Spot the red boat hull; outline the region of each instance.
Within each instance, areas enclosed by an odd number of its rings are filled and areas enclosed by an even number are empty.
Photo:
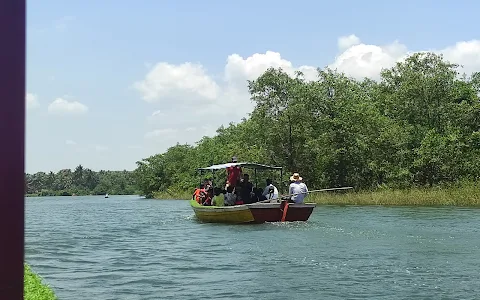
[[[247,205],[249,208],[254,218],[254,223],[274,222],[278,222],[282,221],[283,211],[284,204],[280,203],[254,203]],[[293,222],[294,221],[307,221],[312,213],[314,208],[317,205],[308,203],[306,204],[299,204],[289,203],[289,204],[285,218],[285,221]]]

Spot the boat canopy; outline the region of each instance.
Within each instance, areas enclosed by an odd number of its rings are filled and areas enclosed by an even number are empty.
[[[239,166],[254,169],[266,170],[267,169],[274,169],[281,170],[282,168],[283,167],[270,166],[262,164],[253,163],[245,162],[241,162],[239,163],[229,163],[213,165],[208,167],[202,168],[197,169],[200,170],[216,170],[225,169],[229,167],[235,166]]]

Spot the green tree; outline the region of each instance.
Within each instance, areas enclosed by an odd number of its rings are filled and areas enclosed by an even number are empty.
[[[231,156],[236,155],[242,160],[283,166],[287,172],[281,184],[287,184],[289,172],[302,172],[310,187],[323,187],[352,185],[359,189],[374,189],[380,186],[402,187],[443,184],[465,179],[474,180],[480,177],[480,73],[460,76],[458,66],[447,61],[440,55],[429,53],[416,53],[391,68],[382,71],[380,80],[376,81],[370,79],[356,80],[334,70],[318,70],[318,78],[308,82],[300,71],[291,75],[280,69],[270,68],[254,80],[246,82],[255,106],[253,112],[240,123],[220,127],[214,137],[203,137],[194,145],[177,145],[168,149],[165,153],[154,155],[139,162],[134,174],[136,182],[143,193],[150,196],[157,191],[184,191],[196,187],[199,178],[195,171],[198,167],[230,161]],[[226,178],[222,172],[217,178],[219,183]]]

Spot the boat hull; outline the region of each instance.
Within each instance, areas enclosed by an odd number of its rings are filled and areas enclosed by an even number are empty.
[[[283,213],[283,208],[284,204],[280,203],[259,203],[247,204],[254,218],[254,223],[274,222],[278,222],[282,221]],[[316,204],[312,203],[308,203],[300,204],[289,203],[289,204],[285,218],[285,221],[293,222],[296,221],[307,221],[315,208]]]
[[[247,205],[225,206],[203,206],[199,204],[194,200],[190,200],[191,206],[197,218],[198,219],[203,222],[216,223],[228,223],[232,224],[253,223],[255,220],[250,210]]]

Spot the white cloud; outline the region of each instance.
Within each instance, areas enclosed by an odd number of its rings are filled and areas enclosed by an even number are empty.
[[[366,77],[374,79],[378,79],[382,68],[389,68],[395,65],[395,63],[405,58],[407,54],[407,50],[406,46],[396,41],[390,44],[382,46],[364,44],[362,43],[354,45],[342,52],[329,67],[329,68],[337,70],[355,78],[360,79]]]
[[[26,108],[28,109],[32,109],[37,107],[40,105],[38,100],[37,95],[30,93],[26,93],[26,98],[25,96],[26,104]]]
[[[238,84],[242,87],[246,87],[246,80],[252,80],[258,77],[270,67],[281,68],[290,75],[294,75],[294,72],[298,70],[304,72],[305,78],[312,80],[316,79],[317,75],[316,67],[310,66],[293,67],[293,63],[281,57],[280,53],[271,51],[267,51],[265,54],[256,53],[249,57],[244,58],[237,54],[233,54],[228,56],[225,68],[225,80],[230,84]]]
[[[66,144],[70,146],[75,146],[75,151],[82,153],[102,152],[105,152],[109,150],[109,147],[99,144],[78,144],[77,142],[70,140],[66,140]]]
[[[165,115],[159,110],[157,110],[153,112],[151,116],[153,117],[158,116],[160,116]]]
[[[178,104],[192,104],[202,102],[208,102],[216,99],[219,95],[220,89],[216,82],[207,74],[203,66],[198,64],[194,64],[189,62],[178,65],[174,65],[164,62],[160,62],[153,67],[146,75],[144,80],[134,83],[133,87],[143,94],[143,99],[149,102],[161,102],[169,105],[174,100]]]
[[[441,50],[440,53],[444,55],[445,58],[453,63],[463,65],[463,71],[468,74],[475,72],[480,71],[480,40],[472,40],[468,41],[459,42],[454,45]]]
[[[160,110],[155,110],[151,115],[147,117],[148,121],[153,124],[157,122],[162,120],[166,115],[165,113]]]
[[[85,105],[79,102],[75,101],[69,101],[62,98],[56,98],[48,107],[48,112],[54,114],[83,114],[87,112],[89,108]]]
[[[339,50],[343,51],[353,46],[360,44],[360,40],[356,35],[352,34],[348,36],[343,36],[339,38],[338,39],[338,46]]]
[[[201,126],[201,134],[207,136],[213,136],[215,135],[218,128],[218,126],[213,126],[209,124],[210,125],[207,125]]]
[[[406,45],[396,41],[386,45],[373,45],[362,43],[358,43],[350,47],[341,53],[329,67],[335,69],[355,78],[360,79],[366,77],[374,79],[379,79],[382,68],[391,68],[398,62],[402,61],[409,55],[413,54],[415,51],[409,51]],[[480,40],[471,40],[469,41],[459,42],[452,46],[447,47],[443,49],[426,49],[421,52],[430,51],[439,54],[443,54],[445,59],[453,63],[464,65],[459,71],[469,74],[475,71],[480,71]]]
[[[165,62],[154,64],[143,79],[135,83],[134,87],[146,102],[160,102],[163,106],[162,110],[154,112],[149,118],[155,118],[155,128],[169,128],[152,130],[144,136],[150,140],[165,144],[177,141],[192,143],[199,140],[204,134],[213,135],[219,126],[238,121],[252,111],[253,107],[247,87],[247,80],[255,79],[270,67],[281,68],[291,76],[296,71],[303,71],[306,80],[315,80],[317,76],[317,66],[298,66],[273,50],[263,53],[255,53],[246,58],[234,53],[228,56],[222,74],[209,74],[201,64],[187,63],[176,65]],[[357,79],[367,78],[378,79],[382,68],[389,68],[413,53],[403,44],[395,40],[383,45],[374,45],[363,42],[355,34],[339,37],[337,44],[340,53],[327,65],[330,69],[335,69]],[[473,40],[458,43],[443,49],[424,49],[443,54],[445,58],[453,63],[464,64],[464,72],[480,71],[480,40]]]
[[[163,129],[158,129],[148,132],[145,134],[145,138],[149,139],[159,137],[165,136],[173,134],[177,132],[177,130],[172,128],[167,128]]]

